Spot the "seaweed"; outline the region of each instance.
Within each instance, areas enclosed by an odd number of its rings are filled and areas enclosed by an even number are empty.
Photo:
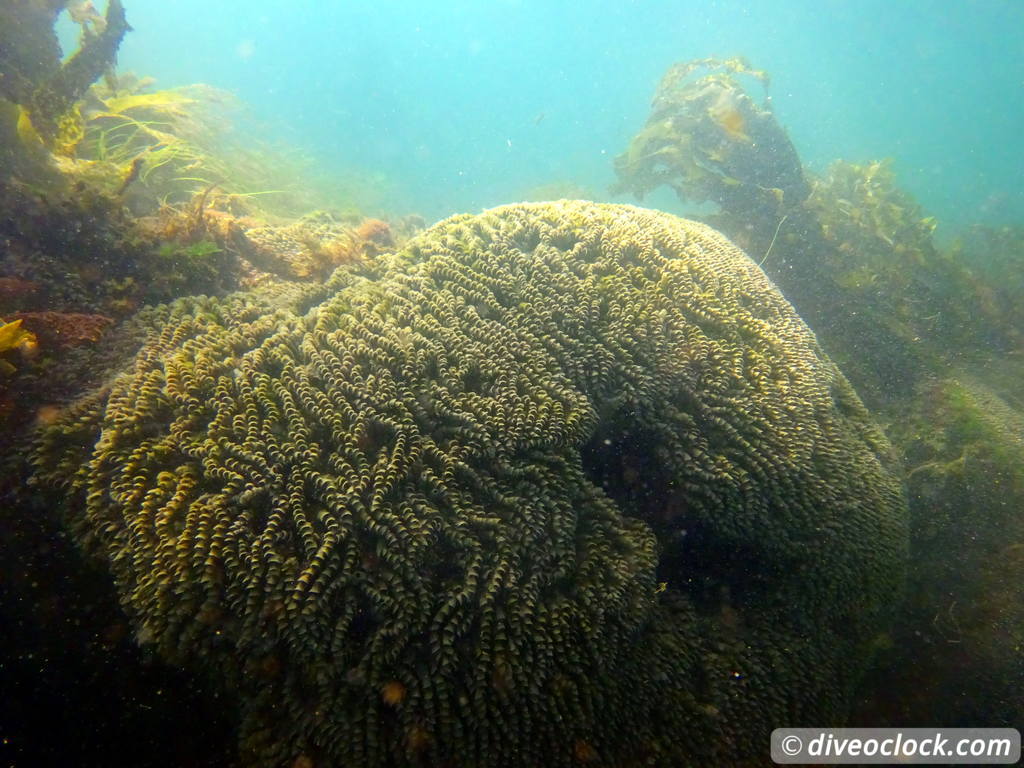
[[[759,106],[744,89],[740,76],[755,79],[766,91],[770,81],[766,72],[752,69],[743,58],[723,60],[710,58],[677,63],[668,70],[658,86],[645,127],[632,139],[626,151],[615,159],[615,171],[619,179],[612,192],[630,191],[639,198],[660,185],[670,186],[682,200],[716,202],[722,209],[740,213],[772,211],[775,218],[802,201],[809,192],[795,149],[772,113],[768,96]],[[706,70],[707,74],[694,78],[694,74]]]
[[[170,296],[178,296],[199,293],[222,293],[234,286],[234,261],[231,255],[210,239],[200,239],[193,242],[170,241],[162,243],[156,250],[153,258],[154,270],[147,288],[148,298],[157,300]]]
[[[83,136],[84,126],[79,104],[90,84],[103,74],[111,72],[117,49],[123,36],[129,30],[121,0],[111,0],[105,17],[100,17],[89,3],[70,3],[65,0],[22,0],[18,2],[0,4],[0,173],[10,174],[39,185],[50,187],[61,184],[64,176],[56,166],[60,156],[70,156]],[[82,30],[81,44],[77,52],[62,64],[61,51],[54,28],[57,17],[66,7]]]
[[[21,350],[30,351],[35,349],[36,339],[34,334],[22,328],[22,321],[20,318],[8,323],[0,322],[0,355],[15,350]],[[0,373],[7,374],[12,373],[17,369],[7,360],[0,356]]]
[[[949,250],[949,258],[961,265],[966,270],[971,305],[970,324],[979,343],[988,349],[1010,355],[1024,355],[1024,302],[1020,301],[1024,293],[1024,228],[1008,226],[1000,227],[973,226],[954,240]]]
[[[94,33],[84,32],[81,48],[49,78],[34,90],[27,107],[34,126],[46,142],[57,146],[59,151],[70,152],[83,133],[80,117],[75,110],[75,105],[89,87],[113,62],[122,38],[129,29],[120,0],[110,0],[102,30]]]
[[[104,85],[93,86],[88,95],[87,117],[77,154],[80,160],[77,171],[94,179],[95,183],[123,197],[133,185],[139,209],[153,208],[161,202],[188,200],[197,188],[223,179],[229,174],[228,167],[203,145],[222,132],[217,126],[219,114],[210,107],[230,101],[228,95],[202,85],[145,92],[152,81],[127,77],[114,89]]]
[[[309,173],[312,163],[295,150],[263,140],[248,126],[245,109],[231,94],[202,83],[167,89],[153,89],[153,80],[128,74],[120,74],[115,84],[98,83],[89,90],[83,102],[84,135],[76,149],[75,159],[63,158],[60,163],[67,174],[83,179],[116,197],[138,214],[150,214],[162,208],[188,206],[205,191],[211,202],[226,205],[235,215],[284,216],[291,218],[342,196],[336,185],[325,194],[315,190]]]

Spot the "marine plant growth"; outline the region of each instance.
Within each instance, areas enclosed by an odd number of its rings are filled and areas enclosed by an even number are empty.
[[[248,764],[515,766],[743,764],[762,754],[769,731],[780,722],[836,721],[845,715],[901,577],[906,547],[905,508],[886,441],[802,321],[751,261],[719,234],[702,225],[642,209],[566,202],[510,206],[441,222],[376,266],[340,268],[323,289],[183,301],[140,317],[150,328],[140,353],[108,387],[87,396],[41,432],[36,454],[40,486],[55,489],[78,541],[107,561],[139,639],[173,662],[204,668],[236,693],[242,712],[243,760]]]
[[[658,86],[646,124],[631,141],[625,152],[614,159],[618,182],[613,191],[630,191],[639,198],[660,185],[668,185],[683,199],[714,202],[728,210],[767,211],[776,217],[801,202],[809,192],[797,155],[787,135],[773,118],[767,97],[759,106],[743,87],[743,79],[753,79],[767,90],[769,79],[765,72],[752,69],[745,60],[702,59],[677,63],[666,72]]]

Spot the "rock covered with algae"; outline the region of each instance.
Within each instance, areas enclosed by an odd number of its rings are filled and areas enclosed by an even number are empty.
[[[615,158],[614,166],[618,181],[612,191],[631,192],[639,199],[662,184],[671,187],[681,200],[712,201],[726,210],[750,215],[771,212],[779,217],[801,203],[810,192],[796,150],[773,114],[767,94],[769,74],[752,68],[742,57],[725,60],[710,58],[679,62],[669,68],[658,85],[645,126],[631,140],[625,152]],[[759,106],[744,87],[741,78],[754,79],[764,87],[766,99]]]
[[[89,394],[41,433],[36,448],[37,481],[60,489],[77,540],[106,560],[138,636],[171,661],[209,670],[238,697],[245,763],[380,766],[739,765],[762,761],[772,727],[841,722],[902,574],[906,535],[905,507],[884,440],[842,375],[820,350],[812,334],[757,266],[719,234],[700,224],[632,207],[564,201],[510,206],[442,221],[379,263],[373,276],[341,268],[321,293],[270,304],[245,297],[185,301],[149,314],[149,335],[133,362],[106,387]]]
[[[105,17],[100,17],[95,11],[76,20],[83,28],[81,47],[64,62],[53,26],[59,14],[69,4],[61,0],[25,0],[0,6],[0,84],[0,98],[25,106],[34,130],[51,146],[56,142],[61,149],[72,147],[82,129],[75,105],[89,87],[113,62],[122,38],[129,29],[121,0],[110,0]]]

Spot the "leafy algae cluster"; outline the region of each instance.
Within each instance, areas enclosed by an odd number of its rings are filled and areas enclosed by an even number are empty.
[[[74,158],[61,161],[62,170],[120,198],[136,213],[149,213],[156,209],[189,205],[196,195],[216,189],[239,212],[295,216],[323,203],[325,195],[312,192],[308,159],[283,146],[260,139],[246,119],[245,109],[231,93],[203,84],[161,89],[155,88],[154,80],[125,73],[93,85],[82,99],[83,133],[74,148]]]
[[[842,719],[900,579],[906,544],[905,508],[885,441],[848,384],[795,313],[758,268],[719,234],[700,224],[633,207],[566,202],[509,206],[441,222],[380,263],[377,275],[341,268],[322,292],[272,306],[246,297],[191,300],[150,312],[148,339],[125,371],[42,430],[36,449],[37,482],[58,488],[77,539],[107,562],[139,638],[174,662],[207,668],[239,698],[245,763],[374,766],[744,765],[762,761],[767,735],[780,722],[806,725]]]
[[[766,209],[778,216],[807,197],[809,190],[793,145],[772,114],[768,102],[760,106],[747,94],[740,77],[752,77],[767,88],[768,76],[739,59],[705,59],[680,62],[670,67],[659,83],[646,124],[631,141],[625,152],[615,158],[615,171],[619,181],[613,191],[630,191],[639,198],[662,184],[671,187],[681,199],[715,202],[725,209],[748,211]]]
[[[0,99],[21,106],[19,134],[28,135],[59,151],[69,151],[81,137],[83,130],[77,103],[91,84],[111,66],[122,38],[129,29],[120,0],[110,0],[105,17],[79,9],[71,15],[82,27],[81,46],[67,61],[61,63],[61,52],[53,26],[57,16],[70,4],[65,0],[22,0],[0,6]]]
[[[859,164],[837,161],[819,178],[805,173],[790,141],[768,106],[756,104],[747,87],[752,80],[766,86],[769,78],[740,59],[705,59],[678,63],[669,68],[658,87],[648,121],[614,163],[620,187],[640,197],[660,185],[669,186],[683,200],[716,202],[718,210],[704,218],[756,258],[823,340],[863,397],[872,405],[889,405],[897,398],[911,396],[917,383],[946,362],[946,356],[1019,347],[1020,334],[1014,331],[1011,269],[999,268],[1008,278],[990,280],[983,265],[1000,263],[994,254],[1014,252],[1012,232],[987,246],[985,231],[972,232],[952,253],[940,252],[931,239],[936,225],[900,187],[888,160]]]

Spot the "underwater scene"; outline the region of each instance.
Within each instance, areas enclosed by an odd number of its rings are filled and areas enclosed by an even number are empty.
[[[769,736],[778,727],[1022,728],[1024,710],[1024,4],[1010,0],[913,1],[477,0],[310,2],[146,0],[0,0],[0,765],[333,768],[695,768],[772,765]]]

